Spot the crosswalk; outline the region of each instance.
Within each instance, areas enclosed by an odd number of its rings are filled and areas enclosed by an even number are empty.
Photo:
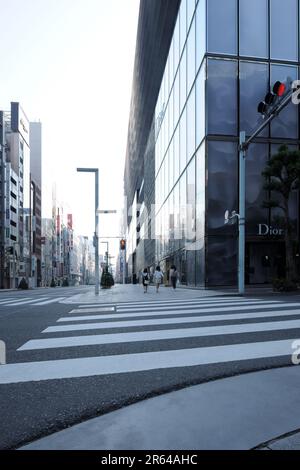
[[[23,298],[18,297],[12,298],[10,297],[6,299],[1,299],[0,302],[0,307],[13,307],[26,305],[31,306],[40,306],[52,304],[58,302],[64,301],[66,297],[57,297],[43,296],[40,296],[36,297],[21,297]]]
[[[300,338],[300,302],[292,301],[231,297],[204,297],[187,301],[178,300],[147,302],[134,302],[111,305],[94,304],[77,306],[41,331],[39,337],[32,338],[18,348],[21,362],[0,366],[0,384],[3,384],[117,374],[177,368],[183,368],[224,363],[285,357],[291,363],[294,341]],[[34,355],[34,362],[27,358],[30,353]],[[22,363],[22,355],[27,354],[26,358]],[[49,360],[45,360],[45,354],[49,354]],[[47,302],[46,298],[39,303]]]

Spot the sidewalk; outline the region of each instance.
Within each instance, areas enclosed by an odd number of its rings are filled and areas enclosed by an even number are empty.
[[[299,391],[300,377],[300,367],[295,366],[246,374],[202,384],[149,399],[88,421],[54,434],[23,447],[24,450],[140,450],[159,449],[213,450],[220,449],[225,450],[252,449],[260,445],[300,429],[300,395]],[[293,438],[289,437],[289,445],[285,440],[276,440],[277,449],[288,445],[293,448],[300,448],[300,434],[295,434]],[[274,441],[270,446],[274,448]]]

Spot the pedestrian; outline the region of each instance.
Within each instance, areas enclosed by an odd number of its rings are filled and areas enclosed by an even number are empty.
[[[148,286],[150,282],[148,271],[148,270],[146,267],[143,271],[142,276],[142,281],[144,288],[144,293],[147,293],[148,287]]]
[[[154,274],[154,280],[156,287],[156,291],[158,294],[160,284],[162,283],[163,279],[163,274],[160,268],[160,266],[157,266],[155,271]]]
[[[172,265],[170,269],[170,278],[171,284],[174,290],[176,289],[177,282],[178,278],[178,273],[175,265]]]

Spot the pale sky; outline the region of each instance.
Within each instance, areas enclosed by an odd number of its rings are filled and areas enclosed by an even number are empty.
[[[1,47],[0,76],[0,108],[9,110],[11,101],[19,101],[30,121],[41,120],[43,128],[43,217],[51,217],[52,182],[56,181],[58,198],[64,202],[67,210],[73,213],[74,223],[77,234],[91,236],[94,230],[94,175],[76,174],[76,166],[98,167],[100,172],[100,209],[120,209],[123,204],[123,178],[137,26],[139,0],[0,0],[0,41]],[[110,216],[102,216],[100,227],[102,234],[114,236],[118,216],[113,221]]]

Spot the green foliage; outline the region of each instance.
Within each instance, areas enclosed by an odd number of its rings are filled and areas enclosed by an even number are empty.
[[[51,287],[53,288],[56,287],[56,283],[54,279],[55,278],[52,278],[50,286]]]
[[[28,284],[25,279],[24,277],[23,277],[19,284],[18,289],[27,290],[28,288]]]
[[[67,278],[64,278],[62,285],[62,287],[69,287],[69,282]]]
[[[108,270],[108,268],[104,268],[103,273],[102,271],[101,282],[101,287],[104,288],[109,288],[113,286],[114,284],[114,280],[112,275],[111,274]]]

